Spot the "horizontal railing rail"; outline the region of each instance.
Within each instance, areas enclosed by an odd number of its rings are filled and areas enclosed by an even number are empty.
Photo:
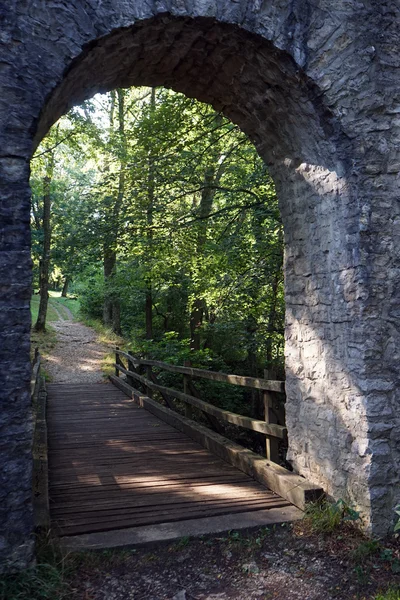
[[[233,385],[274,392],[285,392],[285,381],[271,380],[221,373],[223,372],[214,372],[196,368],[172,365],[168,363],[153,360],[139,359],[118,349],[115,351],[118,355],[123,356],[136,365],[152,366],[172,372],[215,381],[219,382],[228,383]]]
[[[128,384],[135,391],[135,382],[139,382],[144,388],[148,396],[152,397],[153,392],[158,392],[169,409],[176,410],[173,400],[179,400],[185,404],[185,416],[193,419],[192,408],[199,409],[207,420],[210,427],[219,433],[221,432],[220,420],[261,434],[266,437],[266,455],[271,461],[278,462],[278,440],[287,440],[287,430],[285,426],[270,422],[269,410],[272,403],[272,393],[283,393],[285,388],[283,381],[272,380],[234,375],[194,368],[187,366],[178,366],[154,360],[140,359],[116,347],[115,374],[117,378],[121,373],[125,375]],[[192,377],[205,379],[260,390],[263,396],[265,415],[265,420],[256,419],[238,414],[218,407],[199,398],[198,393],[191,379]],[[153,366],[157,369],[182,374],[184,378],[184,392],[161,385],[157,378],[157,374],[153,372]],[[122,362],[122,358],[126,359],[127,366]]]

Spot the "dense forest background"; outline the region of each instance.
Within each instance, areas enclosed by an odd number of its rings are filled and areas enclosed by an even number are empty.
[[[236,126],[208,106],[163,88],[134,88],[118,90],[90,99],[57,122],[37,150],[31,164],[34,289],[41,292],[37,330],[45,328],[48,288],[57,288],[79,297],[82,315],[99,320],[125,338],[127,345],[134,353],[181,364],[188,360],[195,366],[256,376],[263,375],[264,369],[283,379],[283,334],[284,312],[282,264],[283,247],[282,229],[273,182],[252,144]]]

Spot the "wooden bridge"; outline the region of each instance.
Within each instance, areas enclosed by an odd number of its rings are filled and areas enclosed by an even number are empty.
[[[208,410],[207,404],[195,397],[154,383],[157,376],[149,370],[150,365],[140,365],[130,356],[128,365],[122,365],[121,352],[117,355],[116,370],[125,372],[129,381],[136,378],[146,390],[146,394],[132,387],[129,382],[115,376],[111,378],[114,384],[47,384],[48,480],[48,495],[51,528],[72,548],[106,547],[159,539],[260,525],[296,519],[302,514],[292,503],[303,509],[306,499],[317,496],[320,491],[292,473],[228,440],[221,435],[171,410],[173,397],[195,398],[192,403],[202,410]],[[242,420],[241,425],[257,430],[264,428],[284,436],[284,428],[231,413],[223,411],[226,420]],[[156,387],[168,406],[164,406],[148,396]],[[221,410],[208,404],[212,414]],[[47,491],[42,488],[36,496],[45,496]],[[145,367],[147,378],[138,372]],[[174,369],[188,369],[166,365]]]

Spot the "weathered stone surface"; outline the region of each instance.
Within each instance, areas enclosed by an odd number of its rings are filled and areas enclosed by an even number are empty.
[[[29,487],[30,453],[28,338],[30,281],[28,163],[33,146],[61,114],[95,92],[128,85],[166,85],[220,108],[250,136],[275,176],[285,229],[285,257],[287,310],[286,355],[290,457],[295,469],[336,497],[343,497],[360,509],[370,530],[383,535],[392,523],[393,507],[400,499],[400,418],[399,405],[400,333],[400,205],[398,195],[400,158],[399,7],[395,0],[372,2],[353,0],[277,0],[269,2],[237,0],[73,0],[67,3],[60,0],[10,0],[0,5],[0,217],[0,265],[1,396],[0,442],[3,453],[0,493],[13,499],[0,513],[0,561],[24,562],[28,554],[31,524]]]

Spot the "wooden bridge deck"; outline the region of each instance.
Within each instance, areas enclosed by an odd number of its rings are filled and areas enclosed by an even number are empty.
[[[52,526],[63,537],[210,517],[237,513],[238,524],[242,513],[291,506],[288,502],[227,463],[216,457],[186,436],[138,406],[111,384],[49,384],[47,414],[49,449],[49,495]]]

